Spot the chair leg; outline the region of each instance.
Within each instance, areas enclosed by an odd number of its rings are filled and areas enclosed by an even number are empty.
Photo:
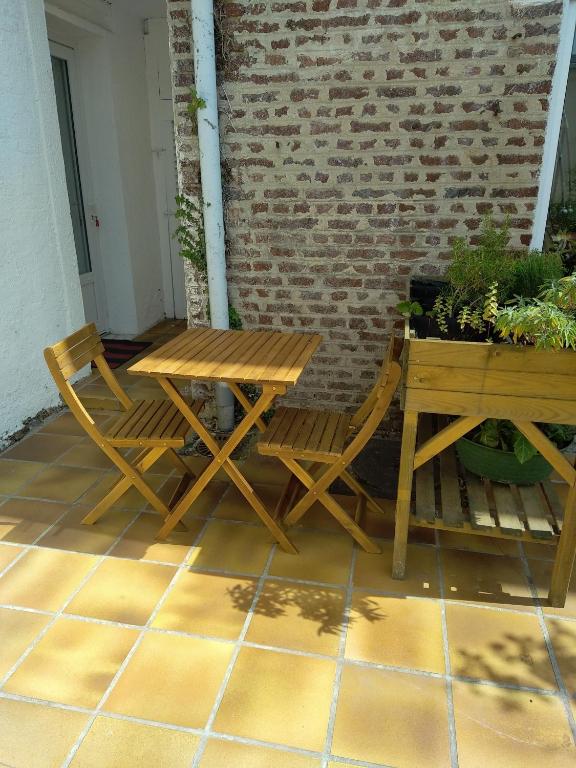
[[[174,449],[170,448],[167,452],[167,457],[176,469],[191,478],[195,478],[196,476],[185,462],[182,457],[178,455]]]
[[[392,576],[396,579],[403,579],[405,575],[410,508],[411,502],[414,457],[416,444],[418,416],[417,412],[405,411],[404,420],[401,453],[401,462],[398,486],[398,492],[396,510],[394,547]]]
[[[90,525],[95,523],[130,487],[132,484],[130,480],[126,478],[122,478],[102,500],[81,520],[82,524]]]
[[[295,475],[291,474],[289,479],[285,486],[274,511],[273,516],[275,520],[281,520],[292,505],[296,494],[301,486]]]

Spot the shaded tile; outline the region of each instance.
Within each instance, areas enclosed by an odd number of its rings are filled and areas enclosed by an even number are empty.
[[[556,546],[552,544],[539,543],[533,542],[523,542],[522,544],[526,557],[530,560],[554,560],[556,552]]]
[[[556,689],[555,678],[542,632],[537,617],[530,614],[521,615],[502,611],[487,610],[461,605],[448,604],[446,608],[449,648],[452,673],[460,676],[546,689]]]
[[[185,732],[100,716],[94,722],[71,763],[72,768],[95,768],[102,766],[108,768],[144,768],[148,766],[158,768],[190,768],[200,737]]]
[[[409,544],[407,557],[406,576],[403,580],[392,579],[392,564],[393,542],[389,541],[378,542],[383,550],[381,555],[368,554],[360,550],[358,551],[354,576],[354,584],[356,588],[381,590],[395,594],[434,597],[439,597],[439,588],[436,555],[436,548]]]
[[[444,680],[396,672],[348,666],[344,667],[339,695],[332,746],[333,755],[404,768],[450,768],[450,759],[446,690]]]
[[[455,533],[448,531],[439,531],[439,545],[447,549],[453,549],[495,555],[503,555],[511,557],[521,557],[520,542],[510,539],[501,539],[478,535],[461,533]]]
[[[57,463],[61,465],[69,466],[84,467],[106,470],[110,469],[114,466],[112,462],[100,448],[91,439],[82,439],[60,456]]]
[[[61,618],[49,629],[33,650],[8,680],[4,687],[7,692],[78,706],[92,708],[97,705],[138,636],[138,631],[110,626]]]
[[[259,522],[259,517],[235,485],[228,485],[228,490],[214,511],[214,517],[216,518],[250,522]],[[274,510],[282,489],[277,485],[266,485],[258,484],[253,486],[257,495],[271,514]]]
[[[58,612],[97,561],[92,557],[80,554],[41,549],[31,549],[0,579],[0,603]]]
[[[85,436],[86,432],[71,412],[67,411],[44,424],[40,430],[41,433],[52,433],[66,435],[72,435]],[[91,413],[92,417],[99,425],[110,417],[106,414],[104,415]]]
[[[534,610],[535,603],[525,576],[522,561],[516,558],[444,549],[440,550],[444,572],[444,595],[446,600],[453,600],[494,604],[503,607],[513,607],[520,610]]]
[[[67,755],[78,738],[89,719],[88,715],[72,711],[14,700],[0,699],[0,721],[2,725],[2,737],[0,741],[0,765],[12,768],[60,768]]]
[[[345,599],[345,591],[340,590],[309,586],[288,582],[266,581],[251,620],[246,639],[251,642],[329,655],[337,654],[343,626],[343,614]]]
[[[140,718],[195,728],[204,728],[233,651],[233,644],[172,635],[147,633],[116,684],[104,707],[106,711],[115,712]]]
[[[240,634],[255,593],[257,581],[253,579],[242,579],[238,577],[187,571],[181,571],[175,585],[152,623],[153,627],[235,640]]]
[[[264,568],[271,548],[273,539],[268,531],[263,527],[232,523],[216,520],[208,522],[205,532],[192,553],[187,562],[195,568],[218,569],[233,572],[252,574],[260,574]]]
[[[133,518],[135,513],[128,511],[110,511],[94,524],[90,525],[85,525],[81,522],[91,509],[87,507],[74,506],[40,541],[40,546],[96,554],[105,554]]]
[[[167,588],[176,571],[173,567],[126,560],[106,558],[99,566],[66,609],[66,613],[128,624],[144,625]]]
[[[57,503],[22,499],[10,499],[0,506],[0,540],[25,544],[31,544],[65,513],[68,507]]]
[[[44,434],[39,432],[23,439],[3,454],[5,458],[11,459],[50,463],[56,460],[60,456],[78,443],[78,438],[70,435]]]
[[[576,618],[576,567],[573,571],[564,608],[551,607],[548,603],[547,597],[550,586],[553,567],[553,562],[549,562],[542,560],[531,560],[529,563],[530,570],[537,593],[542,603],[542,607],[545,614],[554,616]]]
[[[103,476],[101,480],[97,483],[84,494],[81,499],[81,504],[93,507],[101,501],[112,488],[122,478],[119,474],[111,473]],[[106,513],[103,519],[110,516],[116,510],[141,510],[149,504],[146,500],[134,486],[131,486]],[[146,473],[145,479],[150,488],[157,493],[166,480],[166,476],[150,474]]]
[[[527,692],[456,682],[453,686],[454,706],[459,763],[460,768],[477,768],[481,766],[504,766],[508,768],[541,768],[546,765],[555,768],[568,768],[576,764],[576,753],[562,704],[557,698]]]
[[[32,480],[19,489],[19,495],[28,497],[72,503],[79,499],[82,495],[102,477],[102,472],[97,470],[57,466],[50,466],[43,470]]]
[[[0,544],[0,573],[22,552],[22,547],[4,545]]]
[[[289,471],[280,460],[274,457],[270,457],[259,455],[255,449],[241,464],[240,467],[241,472],[250,483],[263,483],[284,486],[288,481],[291,475]]]
[[[7,494],[13,494],[17,492],[46,466],[41,463],[13,460],[0,458],[0,493]]]
[[[50,616],[32,613],[27,611],[19,611],[10,609],[0,608],[0,647],[2,651],[0,655],[0,679],[4,676],[11,668],[30,644],[51,619]]]
[[[576,696],[576,622],[548,619],[547,624],[550,638],[563,680],[568,690],[572,696]]]
[[[289,654],[249,648],[242,648],[227,687],[214,724],[214,729],[220,732],[322,752],[326,735],[335,673],[335,663],[328,661]]]
[[[156,538],[161,525],[161,519],[156,513],[142,512],[138,518],[128,529],[110,552],[112,556],[141,560],[153,560],[181,565],[204,525],[204,520],[196,520],[185,515],[186,530],[182,530],[178,526],[165,540],[159,541]]]
[[[442,628],[442,617],[440,605],[434,601],[374,595],[358,592],[353,597],[350,622],[347,635],[346,657],[369,662],[433,672],[444,673],[445,669]]]
[[[321,762],[317,759],[295,753],[286,752],[281,750],[249,745],[240,743],[214,739],[209,741],[199,764],[199,768],[223,768],[227,765],[231,768],[278,768],[320,768]]]
[[[296,578],[340,585],[347,585],[353,548],[353,542],[350,536],[297,529],[290,529],[288,533],[292,541],[298,550],[298,555],[286,553],[278,548],[275,553],[270,568],[270,575],[288,578]]]

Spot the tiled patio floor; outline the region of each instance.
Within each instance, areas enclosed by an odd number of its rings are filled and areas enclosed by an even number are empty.
[[[368,519],[368,530],[381,538],[384,555],[366,555],[318,508],[291,534],[301,553],[297,557],[278,551],[236,491],[226,480],[213,483],[186,518],[188,531],[175,533],[167,544],[154,541],[160,518],[146,509],[143,498],[131,491],[95,527],[80,526],[79,519],[113,481],[109,464],[67,413],[57,416],[0,458],[0,764],[14,768],[132,768],[334,768],[345,765],[409,768],[566,768],[576,766],[576,585],[564,610],[549,609],[536,595],[547,583],[550,566],[547,546],[522,548],[515,543],[447,536],[436,540],[427,530],[411,535],[408,577],[403,583],[390,579],[392,519]],[[285,476],[279,464],[250,457],[243,466],[269,505],[274,504]],[[161,462],[153,484],[165,493],[175,486],[170,468]]]

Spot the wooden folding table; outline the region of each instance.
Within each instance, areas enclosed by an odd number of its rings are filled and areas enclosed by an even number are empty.
[[[270,331],[239,331],[198,328],[188,330],[128,368],[128,373],[155,378],[195,431],[213,454],[213,459],[173,508],[158,533],[158,538],[165,538],[180,520],[218,471],[222,467],[284,550],[293,553],[297,551],[277,521],[272,517],[231,458],[231,454],[254,425],[262,432],[266,427],[261,417],[279,395],[283,395],[289,386],[294,386],[323,338],[317,334]],[[245,416],[221,447],[173,383],[176,378],[226,383],[245,410]],[[238,385],[249,382],[263,391],[253,405]]]

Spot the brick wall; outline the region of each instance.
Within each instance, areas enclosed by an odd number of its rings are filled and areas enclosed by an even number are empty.
[[[369,386],[388,336],[397,321],[393,306],[405,295],[410,276],[442,274],[454,235],[474,233],[486,213],[510,216],[515,241],[529,242],[539,174],[562,3],[501,0],[297,0],[293,2],[217,1],[221,127],[225,188],[230,296],[248,328],[279,327],[320,331],[326,340],[295,396],[327,405],[356,403]],[[190,50],[189,1],[168,0],[170,22],[180,183],[187,194],[197,193],[198,175],[196,137],[184,107],[194,78]],[[202,321],[202,296],[189,270],[190,320]]]

